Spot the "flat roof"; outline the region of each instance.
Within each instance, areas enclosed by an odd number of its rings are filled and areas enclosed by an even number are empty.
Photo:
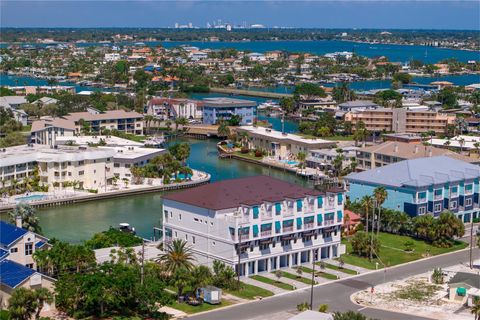
[[[250,100],[241,99],[237,99],[225,97],[215,97],[213,98],[205,98],[202,100],[204,104],[204,106],[209,107],[221,108],[224,107],[253,107],[257,106],[257,102]]]
[[[87,111],[83,112],[78,112],[67,114],[64,118],[71,121],[79,121],[81,118],[87,121],[104,120],[115,120],[119,119],[138,118],[143,118],[143,115],[137,112],[132,111],[116,110],[111,110],[100,113],[91,113]]]
[[[107,146],[135,146],[142,147],[143,143],[138,142],[114,136],[96,135],[98,136],[57,136],[55,139],[57,143],[64,144],[69,141],[73,141],[75,144],[79,145],[98,144],[101,140],[105,141]]]
[[[101,149],[110,150],[114,150],[115,152],[113,156],[114,159],[135,159],[146,156],[154,157],[166,152],[166,149],[152,148],[141,147],[127,146],[111,147],[113,146],[102,146],[97,148]]]
[[[266,201],[271,202],[281,201],[287,198],[297,199],[306,197],[308,195],[315,196],[324,194],[317,190],[302,187],[298,185],[274,178],[266,176],[254,176],[248,177],[221,181],[166,195],[164,199],[178,202],[202,208],[214,210],[219,210],[239,207],[242,205],[251,205],[260,204]]]
[[[49,147],[51,146],[34,144],[32,145],[22,145],[0,149],[0,165],[1,167],[37,161],[44,162],[53,162],[76,161],[98,159],[112,157],[115,152],[113,149],[107,149],[79,147],[65,146],[59,146],[56,148]]]
[[[335,141],[325,140],[317,138],[311,139],[303,137],[299,135],[288,133],[285,134],[280,131],[275,130],[263,127],[246,126],[242,126],[235,129],[241,131],[243,130],[253,134],[267,137],[278,140],[288,140],[294,142],[305,144],[313,146],[321,144],[337,145]]]

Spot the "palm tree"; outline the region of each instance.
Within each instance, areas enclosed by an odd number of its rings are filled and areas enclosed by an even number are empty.
[[[192,270],[194,259],[192,249],[188,246],[186,241],[180,239],[176,239],[169,243],[168,243],[164,253],[159,256],[158,261],[163,264],[166,270],[167,271],[173,274],[177,269],[184,268],[188,270]]]
[[[43,308],[45,303],[51,304],[53,302],[54,298],[52,293],[46,288],[40,288],[35,290],[35,294],[37,302],[37,310],[35,315],[35,319],[40,319],[40,313]]]
[[[373,205],[373,198],[370,196],[364,196],[361,201],[361,204],[364,210],[365,210],[366,220],[366,231],[368,235],[368,230],[369,226],[368,222],[369,218],[369,210]]]
[[[304,167],[304,166],[306,158],[306,153],[302,152],[299,152],[297,155],[297,159],[299,162],[299,166],[302,170]]]
[[[156,118],[152,115],[145,115],[144,118],[145,126],[146,126],[145,130],[147,134],[148,133],[152,122],[156,120]]]
[[[217,131],[218,136],[223,137],[228,137],[230,134],[230,130],[227,124],[227,122],[222,120],[223,121],[219,121],[219,125]]]
[[[196,267],[190,272],[191,278],[191,286],[193,290],[194,294],[197,290],[197,289],[205,286],[211,283],[212,279],[212,273],[209,267],[201,265]]]
[[[476,317],[473,319],[477,320],[480,320],[480,301],[477,301],[471,309],[471,313]]]
[[[16,224],[17,217],[22,220],[22,228],[36,233],[41,234],[42,230],[39,224],[39,220],[33,207],[25,203],[19,203],[15,208],[15,209],[10,212],[10,219],[9,219],[12,224]]]
[[[19,320],[30,320],[35,313],[38,307],[38,303],[36,297],[35,292],[32,290],[24,288],[16,288],[13,292],[8,302],[9,304],[8,310],[11,318]]]
[[[178,131],[178,129],[179,125],[180,125],[184,126],[188,124],[188,122],[186,118],[184,117],[180,117],[176,119],[175,118],[174,124],[175,122],[175,130]]]
[[[377,237],[380,229],[380,220],[381,208],[383,204],[388,197],[388,193],[384,186],[380,186],[374,189],[374,196],[378,210],[377,230]],[[372,230],[373,232],[373,228],[372,226]]]

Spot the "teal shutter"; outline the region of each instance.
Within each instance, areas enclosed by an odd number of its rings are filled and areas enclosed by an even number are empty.
[[[320,195],[318,198],[317,196],[317,206],[318,208],[322,208],[323,206],[323,199]]]
[[[281,231],[281,223],[280,221],[276,221],[275,224],[275,231],[278,233],[282,232]]]
[[[322,224],[323,220],[323,218],[322,214],[317,214],[317,221],[319,225]]]
[[[338,195],[338,204],[342,204],[343,202],[343,195],[344,194],[340,193]]]
[[[301,229],[302,225],[302,218],[297,218],[297,229]]]
[[[302,211],[303,203],[303,201],[302,200],[298,200],[296,201],[297,207],[297,211]]]
[[[258,225],[253,225],[253,237],[257,237],[259,232]]]
[[[280,215],[281,213],[281,203],[275,203],[275,205],[276,215]]]
[[[253,209],[253,217],[254,219],[258,219],[259,211],[259,210],[258,206],[254,206]]]
[[[337,218],[339,222],[342,221],[343,217],[343,215],[342,211],[337,211]]]

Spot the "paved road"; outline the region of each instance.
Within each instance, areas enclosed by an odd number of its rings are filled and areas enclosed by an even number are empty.
[[[425,320],[426,318],[419,317],[369,308],[364,308],[351,302],[350,297],[353,293],[384,282],[384,271],[380,270],[369,274],[366,274],[315,287],[314,292],[314,308],[321,304],[329,304],[329,311],[341,311],[354,310],[359,311],[369,317],[377,319],[394,320]],[[308,288],[302,290],[253,302],[235,306],[221,310],[215,311],[200,315],[189,317],[189,319],[202,320],[240,320],[261,317],[268,319],[270,315],[282,311],[295,310],[297,304],[306,301],[310,301],[310,291]],[[463,250],[450,254],[436,257],[388,269],[385,275],[386,282],[403,278],[431,270],[435,267],[445,267],[460,263],[468,263],[469,259],[469,250]],[[474,258],[480,257],[480,251],[476,248],[474,251]]]

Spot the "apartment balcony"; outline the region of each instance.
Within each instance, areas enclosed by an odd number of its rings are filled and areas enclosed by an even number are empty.
[[[311,222],[313,223],[306,223],[304,224],[304,228],[305,230],[314,228],[315,227],[315,223]]]
[[[239,235],[239,240],[242,241],[246,241],[250,239],[250,236],[247,234],[241,235],[243,234]]]
[[[283,226],[283,231],[284,233],[289,232],[293,232],[294,229],[293,224],[292,226],[284,227]]]
[[[273,214],[272,213],[268,213],[266,214],[262,214],[261,217],[262,220],[271,220],[273,216]]]
[[[324,222],[324,226],[327,226],[335,224],[335,220],[325,220]]]
[[[261,237],[267,237],[272,235],[272,230],[267,230],[269,231],[261,231],[260,234]]]
[[[282,211],[284,217],[293,216],[294,214],[294,212],[293,208],[289,208],[289,209]]]

